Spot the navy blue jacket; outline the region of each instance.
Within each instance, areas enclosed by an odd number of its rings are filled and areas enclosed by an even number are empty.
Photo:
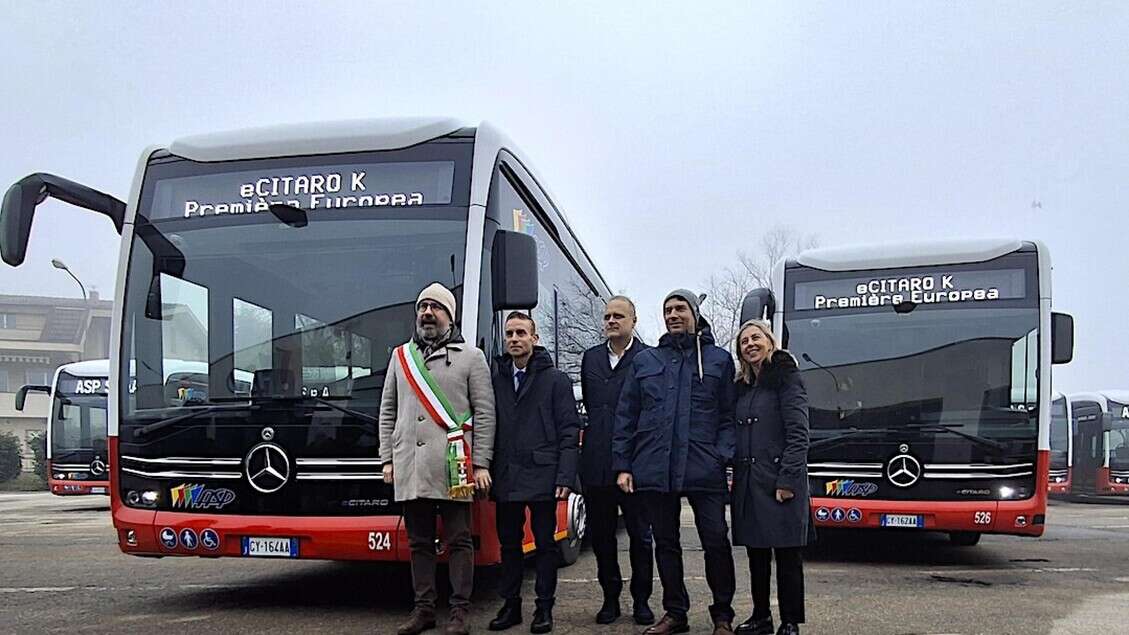
[[[584,487],[600,487],[615,486],[617,474],[612,468],[612,441],[615,424],[615,414],[624,382],[630,371],[632,361],[639,352],[650,347],[636,338],[614,369],[609,365],[607,341],[584,351],[581,367],[581,376],[583,399],[589,423],[584,431],[580,465],[580,478]]]
[[[642,351],[635,356],[618,405],[613,447],[613,470],[632,473],[636,491],[650,491],[668,493],[727,492],[725,468],[732,461],[735,451],[735,367],[731,355],[715,345],[707,326],[699,335],[663,335],[657,347]],[[699,374],[698,354],[701,350],[701,378]]]
[[[570,378],[555,368],[551,357],[543,347],[537,346],[526,368],[527,374],[518,393],[513,388],[513,361],[506,355],[496,364],[493,379],[496,410],[496,418],[492,496],[499,502],[526,502],[554,500],[556,486],[575,488],[578,457],[579,418]]]

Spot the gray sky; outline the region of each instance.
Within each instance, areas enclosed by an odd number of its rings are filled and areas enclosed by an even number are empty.
[[[141,149],[187,134],[273,123],[391,115],[439,114],[498,123],[533,159],[613,288],[636,296],[647,331],[658,331],[658,303],[668,289],[699,284],[773,224],[819,235],[822,245],[991,236],[1044,240],[1053,253],[1056,308],[1076,315],[1076,361],[1055,372],[1056,389],[1067,391],[1129,385],[1124,369],[1129,343],[1119,329],[1129,312],[1129,266],[1121,244],[1129,233],[1129,44],[1129,5],[1118,3],[949,3],[688,4],[656,11],[649,3],[574,3],[553,11],[516,3],[257,3],[132,6],[122,3],[28,3],[0,0],[0,42],[4,42],[0,185],[43,169],[125,197]],[[105,219],[52,202],[40,210],[25,266],[0,270],[0,292],[75,296],[77,285],[48,262],[62,257],[86,284],[111,295],[118,239]]]

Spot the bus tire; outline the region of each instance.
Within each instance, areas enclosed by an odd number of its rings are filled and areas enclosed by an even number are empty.
[[[949,537],[951,544],[962,547],[975,546],[980,540],[982,534],[978,532],[960,531],[950,532]]]
[[[586,506],[583,496],[574,492],[569,495],[567,511],[567,535],[560,543],[560,547],[563,565],[568,566],[574,564],[578,559],[582,548],[585,535],[586,513]]]

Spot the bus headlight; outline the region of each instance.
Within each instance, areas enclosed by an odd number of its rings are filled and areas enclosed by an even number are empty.
[[[159,492],[154,490],[129,490],[124,497],[127,504],[133,507],[146,507],[150,508],[155,507],[159,499]]]

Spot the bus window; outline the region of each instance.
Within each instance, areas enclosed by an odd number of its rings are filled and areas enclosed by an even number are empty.
[[[272,352],[271,347],[273,323],[273,314],[270,310],[238,298],[233,298],[233,309],[234,360],[235,368],[252,374],[258,370],[269,369],[272,365]]]

